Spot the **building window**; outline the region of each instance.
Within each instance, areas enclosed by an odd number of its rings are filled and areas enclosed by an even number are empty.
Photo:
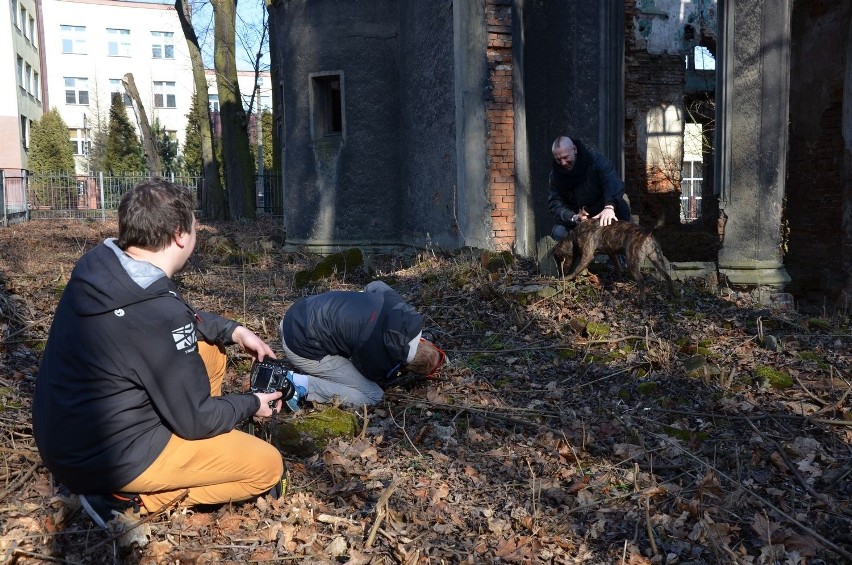
[[[122,95],[122,100],[124,105],[128,107],[132,107],[132,101],[130,97],[125,90],[121,79],[109,79],[110,87],[110,93],[118,93]]]
[[[62,47],[62,52],[68,54],[85,54],[86,45],[85,38],[85,26],[79,26],[61,25]]]
[[[24,34],[26,37],[26,30],[27,12],[25,6],[19,6],[19,14],[18,27]]]
[[[219,98],[218,94],[211,94],[208,96],[209,102],[209,108],[210,112],[214,112],[218,113],[220,110]]]
[[[23,81],[24,88],[29,94],[33,94],[32,83],[32,68],[30,64],[26,62],[25,67],[24,83]]]
[[[688,122],[685,124],[683,145],[684,151],[684,159],[681,174],[681,221],[687,223],[697,220],[701,217],[701,210],[703,175],[703,129],[701,123]]]
[[[175,82],[159,81],[154,81],[153,85],[154,97],[154,108],[176,108]]]
[[[71,104],[88,105],[89,101],[88,84],[88,78],[65,77],[65,88],[66,104]]]
[[[130,46],[130,30],[126,29],[119,29],[107,28],[108,46],[108,56],[115,57],[128,57],[131,55]]]
[[[33,83],[32,81],[33,94],[36,100],[40,102],[40,90],[41,92],[40,76],[37,71],[33,71]]]
[[[18,56],[17,59],[17,71],[16,75],[17,83],[20,88],[25,89],[24,76],[24,62],[22,57]]]
[[[152,57],[156,59],[174,59],[174,34],[171,32],[167,32],[151,31],[152,41]]]
[[[87,153],[89,142],[86,137],[86,130],[81,128],[69,128],[69,136],[73,152],[76,155],[85,156]]]
[[[21,115],[20,120],[21,142],[23,149],[27,150],[29,146],[29,138],[30,132],[29,125],[29,121],[25,115]]]
[[[311,74],[312,106],[312,123],[314,139],[343,136],[344,130],[342,74],[337,73],[331,74]]]
[[[35,22],[33,17],[29,17],[28,23],[29,27],[29,36],[30,40],[34,46],[37,44],[35,36]]]
[[[11,12],[11,19],[15,26],[20,29],[20,24],[17,19],[18,9],[17,0],[11,0],[10,4]]]

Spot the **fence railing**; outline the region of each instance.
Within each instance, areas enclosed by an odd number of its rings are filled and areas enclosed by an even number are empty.
[[[193,190],[199,203],[204,189],[203,176],[184,176],[169,173],[158,175],[148,173],[117,175],[108,175],[104,173],[94,173],[81,175],[61,174],[29,174],[16,171],[14,175],[0,171],[0,180],[3,212],[2,225],[28,220],[53,219],[106,219],[115,216],[121,196],[139,182],[157,176],[161,176],[179,185]],[[283,215],[283,199],[279,173],[267,173],[256,176],[256,206],[258,214]]]

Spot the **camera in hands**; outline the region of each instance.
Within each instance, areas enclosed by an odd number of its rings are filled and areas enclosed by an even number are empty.
[[[282,394],[281,400],[285,403],[293,397],[296,392],[295,388],[291,380],[287,376],[288,371],[281,361],[274,359],[265,359],[262,361],[255,361],[252,366],[250,376],[250,391],[253,393],[269,393],[281,390]]]

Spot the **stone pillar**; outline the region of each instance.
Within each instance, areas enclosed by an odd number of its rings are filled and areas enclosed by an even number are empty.
[[[732,285],[782,287],[791,280],[783,265],[781,251],[781,223],[785,184],[788,127],[791,0],[730,0],[719,3],[721,42],[717,73],[717,178],[720,184],[720,214],[725,223],[722,249],[719,254],[719,270]]]

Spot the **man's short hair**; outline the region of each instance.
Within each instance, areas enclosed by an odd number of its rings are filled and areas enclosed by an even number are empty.
[[[414,373],[422,375],[427,375],[438,368],[442,361],[442,354],[433,344],[428,341],[422,339],[419,343],[414,357],[411,362],[406,364],[406,369]]]
[[[176,232],[189,233],[193,227],[195,203],[192,191],[161,178],[142,181],[122,196],[118,209],[118,217],[119,229],[117,246],[125,251],[130,245],[151,251],[157,251],[167,248]]]
[[[573,141],[569,136],[563,135],[559,135],[554,141],[552,145],[552,151],[555,151],[559,147],[565,145],[573,145]]]

